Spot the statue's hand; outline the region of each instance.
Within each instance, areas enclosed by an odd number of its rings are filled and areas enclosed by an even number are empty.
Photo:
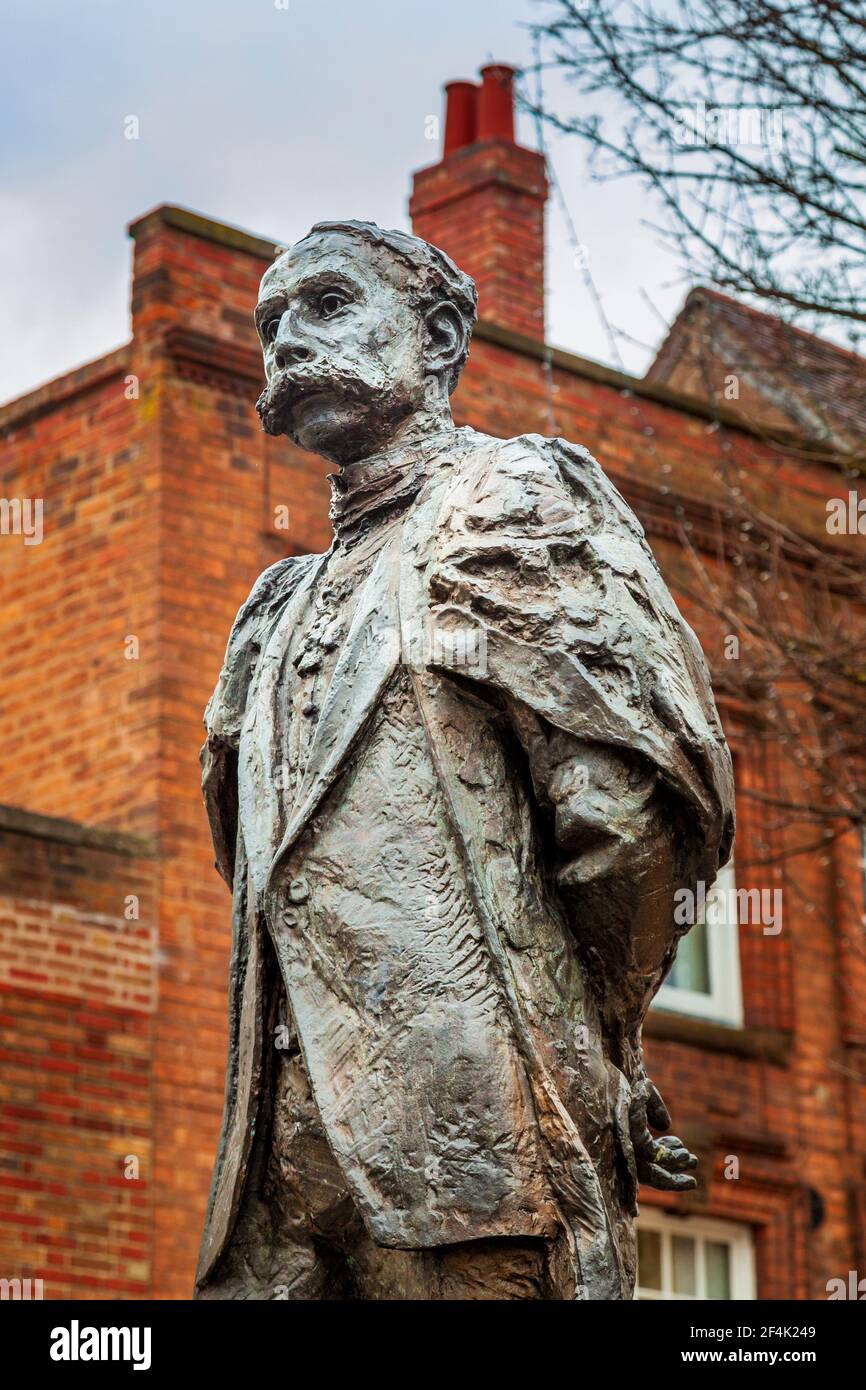
[[[696,1187],[696,1178],[688,1171],[697,1167],[697,1160],[677,1137],[668,1135],[656,1140],[649,1129],[664,1130],[670,1126],[670,1116],[656,1086],[646,1077],[632,1100],[629,1111],[629,1123],[639,1182],[664,1191],[685,1191]]]

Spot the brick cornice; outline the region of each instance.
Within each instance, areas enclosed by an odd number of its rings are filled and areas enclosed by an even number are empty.
[[[184,375],[191,376],[240,395],[246,395],[252,385],[260,391],[265,381],[261,352],[239,343],[190,329],[182,325],[173,325],[165,331],[163,342],[165,353]]]
[[[780,1030],[752,1028],[737,1028],[668,1011],[651,1010],[644,1022],[644,1032],[649,1038],[680,1043],[703,1050],[766,1061],[782,1066],[789,1065],[793,1036]]]
[[[43,815],[12,806],[0,804],[0,832],[79,847],[103,851],[127,857],[152,858],[157,854],[156,842],[152,839],[116,830],[86,825],[79,822]]]
[[[129,366],[132,344],[127,344],[70,372],[62,374],[30,392],[7,403],[0,408],[0,435],[7,435],[75,396],[98,387],[105,382],[126,372]]]

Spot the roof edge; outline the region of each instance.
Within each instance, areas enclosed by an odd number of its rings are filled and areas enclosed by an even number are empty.
[[[10,833],[46,841],[99,850],[127,857],[154,858],[158,852],[155,840],[125,832],[32,812],[19,807],[0,804],[0,833]]]
[[[66,372],[60,374],[21,396],[14,398],[0,406],[0,434],[5,434],[33,416],[48,411],[120,374],[128,367],[131,357],[132,341]]]
[[[271,261],[284,243],[262,237],[229,223],[224,223],[178,205],[161,204],[128,223],[127,232],[133,240],[156,223],[193,235],[209,242],[251,255],[259,259]]]
[[[746,315],[770,321],[783,327],[787,331],[823,349],[828,349],[843,358],[849,359],[852,364],[866,371],[866,357],[834,341],[789,322],[778,315],[766,311],[711,286],[698,284],[690,289],[683,303],[681,313],[690,305],[708,299],[727,305]],[[670,333],[675,325],[676,319],[671,326]]]
[[[549,364],[573,375],[582,377],[726,428],[763,442],[796,449],[809,448],[809,460],[822,465],[849,470],[856,465],[849,456],[840,451],[822,450],[796,431],[749,424],[742,416],[728,407],[709,403],[700,397],[687,395],[646,377],[636,377],[593,360],[550,345],[489,321],[478,320],[472,336],[482,340]]]

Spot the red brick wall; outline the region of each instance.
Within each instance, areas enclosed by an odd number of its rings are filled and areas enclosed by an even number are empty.
[[[78,827],[61,826],[74,840],[66,843],[40,825],[10,830],[29,818],[4,815],[0,846],[0,1278],[43,1279],[45,1298],[149,1296],[153,1284],[153,1023],[156,1004],[156,890],[153,862],[137,847],[107,840],[104,845],[74,841]]]
[[[0,413],[0,495],[43,500],[42,544],[26,545],[21,536],[0,536],[2,690],[5,724],[15,731],[14,746],[0,764],[0,800],[45,813],[151,833],[155,824],[157,739],[156,678],[158,659],[156,565],[158,532],[156,460],[142,425],[146,403],[129,398],[132,353],[124,350],[61,382],[62,389],[40,391]],[[126,636],[139,637],[139,659],[126,660]]]

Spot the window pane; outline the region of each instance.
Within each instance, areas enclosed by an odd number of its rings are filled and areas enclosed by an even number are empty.
[[[707,994],[711,993],[707,929],[705,924],[701,922],[696,924],[680,942],[677,951],[677,956],[667,980],[668,984],[681,989],[686,989]]]
[[[707,1241],[705,1245],[705,1258],[707,1298],[729,1300],[731,1296],[730,1281],[730,1251],[727,1243]]]
[[[638,1229],[638,1265],[637,1284],[643,1288],[661,1290],[661,1235],[655,1231]]]
[[[675,1236],[672,1239],[673,1267],[673,1292],[680,1294],[695,1296],[697,1292],[696,1279],[696,1252],[695,1241],[689,1237]]]

